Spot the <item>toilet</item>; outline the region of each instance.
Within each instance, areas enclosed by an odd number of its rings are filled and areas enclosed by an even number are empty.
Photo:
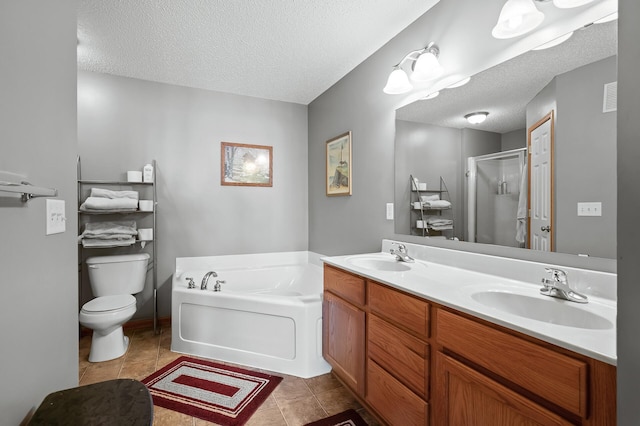
[[[79,314],[79,320],[80,324],[93,330],[93,334],[89,357],[89,362],[102,362],[120,357],[128,350],[129,338],[124,335],[122,325],[131,319],[136,311],[136,298],[132,295],[139,293],[143,290],[146,278],[147,266],[150,257],[147,253],[138,254],[91,257],[86,260],[90,284],[94,299],[84,304]]]

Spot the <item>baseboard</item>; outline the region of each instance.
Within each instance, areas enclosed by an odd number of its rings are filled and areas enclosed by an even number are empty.
[[[137,319],[126,322],[123,326],[124,333],[128,332],[140,330],[153,329],[153,319]],[[171,328],[171,317],[164,317],[162,318],[158,318],[158,325],[160,329],[167,328]],[[92,330],[86,327],[80,326],[80,337],[88,336],[92,336]]]

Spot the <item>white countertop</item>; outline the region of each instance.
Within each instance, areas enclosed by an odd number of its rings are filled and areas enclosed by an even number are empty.
[[[371,269],[357,260],[365,259],[386,262],[393,261],[394,257],[387,252],[354,255],[326,257],[321,259],[326,263],[385,284],[423,298],[556,345],[616,366],[616,301],[610,298],[598,297],[599,291],[588,294],[589,301],[586,305],[540,295],[540,280],[544,275],[531,277],[531,281],[527,282],[511,278],[506,274],[496,275],[459,267],[450,266],[416,258],[415,262],[397,265],[390,262],[389,266],[407,269],[402,271]],[[564,315],[565,310],[573,323],[576,315],[578,324],[583,319],[596,319],[596,326],[588,328],[561,325],[540,320],[532,319],[481,303],[471,296],[479,292],[494,292],[515,294],[527,296],[521,300],[540,303],[550,302],[558,304],[550,306]],[[589,271],[581,271],[585,275],[581,278],[584,282],[589,280]],[[487,262],[496,261],[495,257],[488,256]],[[571,273],[569,273],[569,282],[571,285]],[[506,263],[512,259],[503,259]]]

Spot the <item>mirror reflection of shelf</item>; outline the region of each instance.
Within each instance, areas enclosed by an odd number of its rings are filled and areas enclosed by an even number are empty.
[[[410,233],[414,235],[429,236],[442,236],[444,232],[453,232],[454,228],[453,224],[453,220],[441,216],[443,211],[453,211],[453,206],[450,201],[449,191],[442,177],[440,177],[438,189],[428,189],[427,183],[422,183],[412,175],[410,175],[410,186],[411,190],[410,203]],[[431,194],[434,198],[429,200],[427,195],[422,194]],[[428,205],[431,202],[441,205]]]

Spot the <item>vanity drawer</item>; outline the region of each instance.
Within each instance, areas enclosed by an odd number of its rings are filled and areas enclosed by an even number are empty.
[[[426,426],[429,422],[428,404],[379,366],[376,362],[369,360],[367,370],[367,393],[366,400],[389,425],[418,426]]]
[[[370,314],[368,325],[368,356],[417,394],[423,399],[428,400],[429,366],[429,344],[397,328],[375,315]]]
[[[499,330],[438,308],[436,323],[436,340],[447,349],[523,388],[573,413],[586,417],[587,413],[587,377],[588,367],[587,363],[573,358]]]
[[[324,264],[324,289],[330,291],[335,294],[352,303],[362,306],[365,304],[365,280],[359,277]]]
[[[425,301],[401,292],[370,281],[369,280],[368,285],[369,296],[368,301],[371,311],[376,313],[380,316],[388,319],[414,332],[420,337],[427,339],[429,336],[429,325],[430,305]]]

